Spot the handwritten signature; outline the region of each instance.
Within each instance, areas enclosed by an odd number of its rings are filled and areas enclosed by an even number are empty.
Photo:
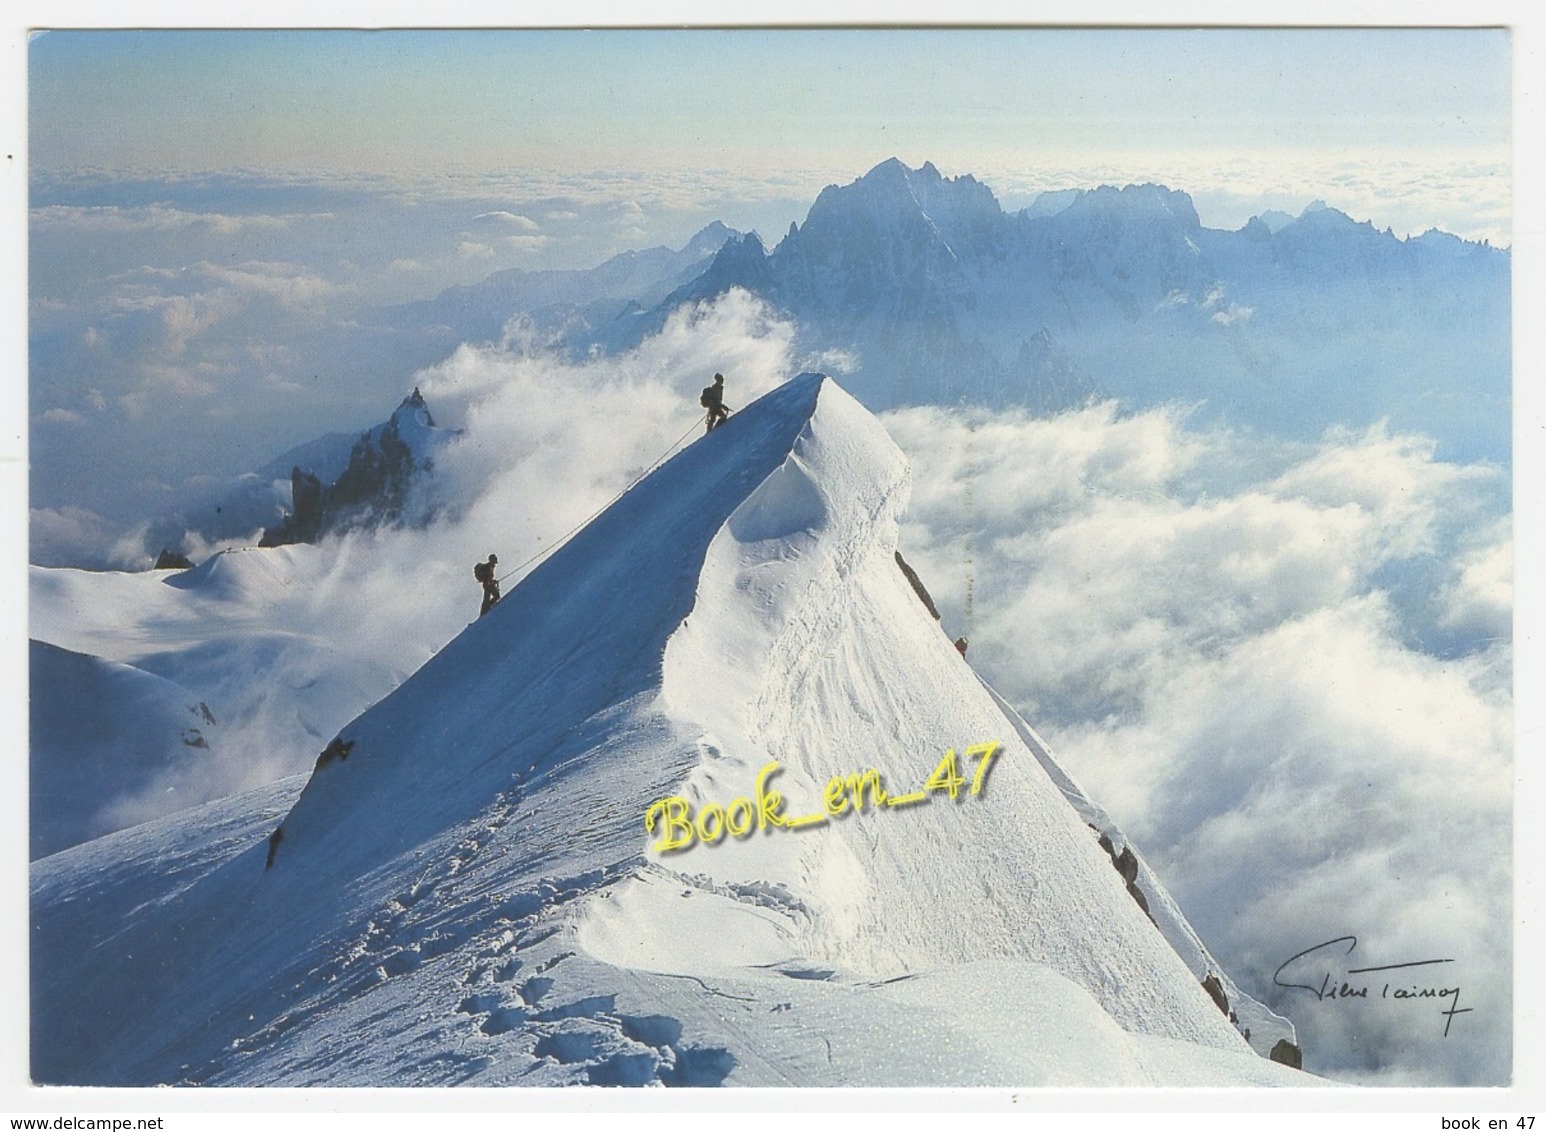
[[[1387,999],[1401,1001],[1439,1000],[1441,1016],[1445,1017],[1444,1036],[1448,1037],[1455,1017],[1474,1009],[1459,1007],[1461,987],[1426,982],[1416,975],[1392,975],[1388,973],[1453,963],[1454,959],[1430,959],[1383,965],[1345,968],[1338,956],[1350,956],[1357,946],[1357,937],[1349,935],[1330,940],[1300,952],[1283,963],[1274,974],[1274,985],[1309,992],[1319,1001]],[[1284,981],[1285,972],[1292,978],[1306,981]],[[1370,979],[1370,974],[1384,977]]]

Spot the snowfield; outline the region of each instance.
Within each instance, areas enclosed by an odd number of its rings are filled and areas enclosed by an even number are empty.
[[[341,638],[314,612],[352,582],[358,568],[350,553],[302,546],[223,551],[191,570],[126,573],[29,566],[29,634],[33,638],[30,716],[31,855],[36,858],[102,834],[274,781],[305,767],[296,759],[395,687],[431,650],[402,632],[398,650],[389,656],[371,640]]]
[[[312,773],[103,837],[32,865],[32,1075],[39,1083],[269,1085],[1306,1085],[1320,1082],[1264,1057],[1292,1028],[1229,983],[1140,857],[1127,854],[1147,914],[1112,861],[1127,842],[1030,729],[976,677],[920,601],[895,561],[897,522],[907,497],[907,464],[878,421],[830,380],[810,373],[783,385],[647,477],[389,694],[343,727]],[[774,817],[814,819],[797,829],[766,821],[762,803],[747,832],[664,852],[643,819],[654,802],[677,796],[698,812],[756,796],[758,779],[782,796]],[[961,758],[964,783],[909,804],[827,812],[828,781],[874,768],[893,798],[923,789],[946,754],[995,741],[1003,746],[973,792],[974,762]],[[225,558],[185,583],[217,598]],[[1206,974],[1220,976],[1234,1022],[1202,986]],[[230,584],[269,584],[243,569]]]

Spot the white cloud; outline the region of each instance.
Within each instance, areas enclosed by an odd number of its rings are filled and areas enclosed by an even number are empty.
[[[1511,537],[1491,495],[1501,471],[1438,461],[1431,441],[1377,427],[1301,447],[1187,427],[1185,414],[1164,408],[1128,416],[1102,404],[1051,419],[915,408],[886,415],[886,424],[913,460],[916,486],[902,546],[941,606],[949,634],[969,633],[973,662],[1026,712],[1093,794],[1129,830],[1236,980],[1290,1013],[1300,1028],[1310,1067],[1386,1082],[1495,1083],[1508,1078],[1511,988],[1509,930],[1512,701],[1508,676]],[[1272,985],[1273,970],[1298,950],[1352,932],[1375,964],[1451,956],[1473,1008],[1450,1033],[1395,1010],[1358,1019]],[[1420,650],[1446,621],[1461,645],[1441,655]],[[1393,595],[1428,588],[1397,607]]]
[[[293,308],[318,306],[337,291],[337,287],[311,269],[296,264],[258,261],[248,261],[227,267],[202,261],[190,270],[198,276],[238,292],[273,297],[285,306]]]
[[[55,204],[32,209],[28,218],[34,231],[61,229],[84,232],[121,233],[150,232],[176,232],[197,229],[223,236],[238,235],[256,230],[273,230],[287,227],[299,221],[330,219],[327,213],[271,215],[267,214],[237,215],[208,212],[193,212],[165,205],[154,205],[135,207],[113,206],[76,206]]]
[[[76,425],[83,424],[85,419],[82,415],[72,410],[57,407],[47,410],[39,415],[39,420],[47,423]]]
[[[1439,596],[1441,607],[1439,622],[1442,626],[1478,636],[1501,639],[1508,637],[1512,631],[1514,556],[1512,524],[1505,519],[1486,532],[1481,545],[1463,554],[1455,564],[1456,578]]]
[[[1230,326],[1248,320],[1254,313],[1254,308],[1231,303],[1225,308],[1214,313],[1210,318],[1213,323],[1223,326]]]
[[[823,351],[809,359],[802,367],[815,372],[819,372],[839,377],[855,372],[861,365],[861,359],[857,353],[849,349],[832,348]]]
[[[55,508],[34,508],[29,510],[29,561],[38,565],[69,564],[98,561],[103,547],[108,543],[113,534],[101,516],[85,508],[74,506]]]
[[[494,249],[484,244],[469,240],[462,240],[458,246],[458,255],[467,259],[488,259],[494,256]]]
[[[497,210],[479,214],[473,218],[478,222],[489,222],[513,226],[527,232],[535,232],[540,230],[540,224],[526,216],[503,210]]]
[[[111,317],[93,329],[123,357],[159,365],[183,357],[191,341],[242,308],[242,300],[232,291],[218,289],[192,294],[165,294],[137,288],[121,288],[111,302]]]
[[[606,503],[679,440],[689,439],[702,427],[698,393],[716,371],[725,373],[732,406],[739,407],[791,376],[793,330],[744,292],[734,291],[711,304],[682,310],[670,318],[661,333],[626,355],[578,363],[501,348],[462,346],[447,361],[414,375],[438,422],[464,432],[437,460],[435,498],[457,504],[427,531],[403,530],[349,536],[339,570],[350,578],[346,586],[313,588],[329,596],[304,610],[309,632],[355,641],[360,649],[409,672],[476,613],[479,594],[470,566],[493,550],[507,569],[540,552]],[[403,595],[422,592],[466,597],[420,602],[403,602]],[[369,571],[347,565],[362,558],[371,562]]]
[[[204,338],[212,329],[271,299],[287,311],[316,313],[341,290],[312,270],[292,263],[248,261],[224,265],[202,260],[174,273],[145,268],[119,281],[103,299],[96,321],[82,331],[81,344],[88,349],[106,353],[122,363],[147,367],[146,371],[180,365],[195,341]],[[226,342],[214,347],[216,354],[243,347],[239,342]]]
[[[1088,786],[1130,816],[1129,827],[1208,941],[1230,958],[1231,974],[1253,985],[1294,1018],[1311,1067],[1368,1071],[1378,1065],[1426,1074],[1428,1084],[1507,1080],[1510,955],[1503,942],[1510,934],[1511,707],[1506,689],[1494,688],[1482,660],[1441,661],[1403,647],[1387,606],[1378,597],[1361,597],[1322,608],[1241,641],[1215,658],[1175,665],[1156,675],[1142,713],[1126,724],[1090,723],[1070,729],[1062,739]],[[1348,934],[1358,936],[1370,963],[1456,958],[1452,979],[1467,988],[1472,1014],[1445,1039],[1442,1019],[1389,1006],[1350,1020],[1307,994],[1272,988],[1272,971],[1300,950]]]

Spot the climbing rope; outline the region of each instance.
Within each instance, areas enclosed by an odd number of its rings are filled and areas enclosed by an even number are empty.
[[[624,496],[629,491],[668,459],[683,443],[694,430],[704,423],[707,418],[707,413],[699,418],[659,457],[613,497],[591,514],[562,535],[550,546],[538,552],[497,579],[501,583],[526,567],[544,558],[563,546],[577,533]]]

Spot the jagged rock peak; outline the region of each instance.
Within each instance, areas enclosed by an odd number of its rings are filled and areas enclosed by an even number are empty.
[[[1083,215],[1118,215],[1150,218],[1169,217],[1189,230],[1201,229],[1201,222],[1191,198],[1187,193],[1153,183],[1121,187],[1103,186],[1081,194],[1061,215],[1072,218]]]
[[[847,195],[863,190],[871,192],[906,193],[925,211],[930,211],[948,202],[955,207],[980,207],[989,203],[995,211],[1000,211],[997,200],[992,191],[968,173],[951,179],[944,177],[932,163],[927,161],[916,170],[894,157],[881,163],[847,187],[830,186],[821,194],[837,193]]]
[[[264,547],[316,541],[327,533],[354,527],[370,527],[406,521],[427,521],[428,516],[408,516],[405,512],[414,482],[433,472],[435,456],[455,432],[437,427],[420,390],[416,386],[385,422],[359,435],[354,443],[347,465],[334,481],[326,484],[320,477],[298,465],[291,470],[292,509],[279,525],[265,529],[258,543]]]
[[[422,424],[431,428],[436,427],[434,420],[428,409],[427,404],[419,388],[415,386],[412,392],[406,396],[393,413],[392,422],[397,422],[399,416],[407,413],[420,416]]]
[[[866,231],[870,240],[878,230],[893,239],[905,231],[927,234],[923,238],[948,244],[950,255],[982,249],[992,244],[1009,221],[991,190],[969,175],[947,179],[929,162],[915,171],[893,157],[846,186],[829,185],[817,196],[801,229],[792,229],[785,243],[792,246],[813,241],[818,247],[825,242],[843,243]]]
[[[682,249],[684,253],[698,255],[708,255],[717,251],[727,243],[739,235],[737,231],[716,220],[697,232]]]
[[[734,284],[743,285],[755,285],[765,282],[767,253],[760,237],[755,231],[738,236],[732,234],[719,249],[700,283],[712,291]]]

